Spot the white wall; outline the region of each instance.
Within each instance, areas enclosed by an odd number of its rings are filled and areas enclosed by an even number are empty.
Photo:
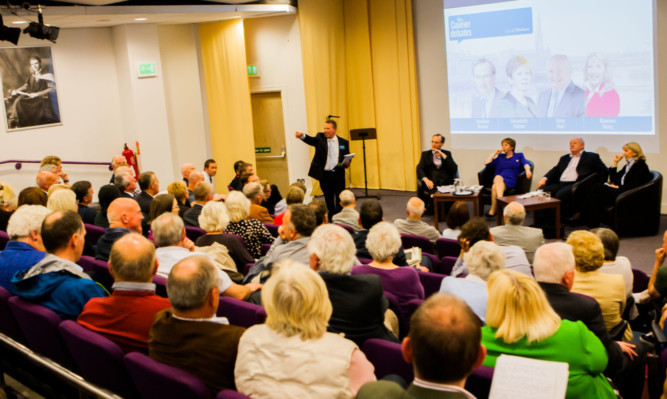
[[[250,78],[250,92],[273,91],[282,91],[283,109],[285,121],[286,151],[288,159],[289,179],[290,183],[300,179],[305,179],[307,186],[311,186],[311,179],[307,177],[310,162],[309,147],[293,136],[296,131],[307,131],[307,124],[300,35],[297,14],[275,17],[244,20],[244,28],[246,40],[246,56],[248,64],[257,65],[260,73],[260,78]]]

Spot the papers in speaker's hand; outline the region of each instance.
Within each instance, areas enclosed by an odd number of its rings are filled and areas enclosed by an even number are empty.
[[[561,399],[565,397],[569,373],[569,367],[568,363],[539,360],[503,354],[497,359],[490,391],[489,399]]]

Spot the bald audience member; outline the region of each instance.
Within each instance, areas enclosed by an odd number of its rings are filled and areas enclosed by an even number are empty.
[[[515,245],[521,247],[525,252],[528,261],[532,264],[535,251],[545,242],[542,229],[526,226],[522,226],[525,220],[526,214],[524,206],[517,202],[511,202],[504,208],[503,215],[505,224],[491,228],[490,230],[495,242],[499,245]]]
[[[432,226],[422,221],[422,216],[425,211],[425,205],[424,201],[417,197],[413,197],[408,200],[406,211],[407,215],[407,219],[396,219],[394,223],[400,233],[416,235],[426,237],[433,243],[435,243],[437,239],[441,237],[438,231]]]
[[[349,190],[344,190],[339,194],[339,198],[342,210],[332,217],[332,223],[343,225],[350,227],[357,233],[361,228],[359,224],[359,214],[356,210],[356,199],[354,193]]]
[[[248,218],[252,219],[256,219],[265,224],[273,224],[274,220],[265,207],[261,206],[262,201],[264,198],[262,187],[259,182],[253,182],[246,184],[243,188],[243,194],[251,201],[250,210],[250,214]]]
[[[186,185],[189,185],[189,178],[190,174],[195,168],[194,164],[190,163],[185,163],[181,165],[181,173],[184,181]]]
[[[48,193],[48,190],[50,187],[58,182],[58,176],[50,171],[39,171],[36,177],[36,184],[44,193]]]
[[[409,335],[403,340],[401,348],[404,360],[412,364],[415,378],[406,390],[392,381],[378,381],[365,384],[358,393],[357,398],[474,398],[474,396],[464,388],[468,376],[481,365],[486,356],[486,349],[481,343],[481,322],[463,300],[451,294],[436,294],[427,299],[417,310],[411,318]]]
[[[235,389],[234,370],[240,337],[245,332],[245,328],[229,325],[226,318],[216,317],[220,295],[219,284],[219,275],[207,256],[191,256],[177,263],[170,272],[167,281],[167,289],[172,308],[161,311],[156,316],[150,333],[149,346],[150,357],[162,363],[187,371],[200,379],[214,393],[224,389]]]
[[[86,305],[77,320],[78,323],[91,330],[99,333],[115,342],[126,352],[139,351],[147,354],[149,333],[155,314],[161,310],[169,308],[170,304],[169,300],[155,294],[155,285],[152,280],[157,271],[158,265],[155,255],[155,249],[153,244],[140,234],[134,233],[129,233],[117,240],[112,247],[109,262],[109,271],[114,279],[113,294],[109,297],[91,299]]]
[[[195,188],[198,183],[203,181],[204,177],[202,173],[198,171],[194,170],[192,170],[189,175],[188,180],[188,191],[189,195],[188,199],[192,204],[195,200],[194,195],[194,190]]]
[[[106,229],[106,233],[100,237],[97,243],[95,259],[108,261],[113,243],[125,234],[132,232],[142,233],[141,223],[144,217],[137,201],[129,198],[116,198],[109,206],[107,210],[107,215],[109,222],[109,228]]]
[[[200,181],[195,186],[193,192],[194,194],[191,208],[185,211],[183,215],[183,220],[185,224],[189,226],[200,227],[198,220],[204,205],[213,199],[215,194],[213,187],[209,182]],[[192,181],[196,178],[191,173]]]

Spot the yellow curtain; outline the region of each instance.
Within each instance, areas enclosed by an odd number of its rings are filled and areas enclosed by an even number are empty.
[[[299,3],[299,19],[301,31],[309,131],[314,132],[320,130],[323,117],[330,113],[342,116],[339,131],[346,138],[348,129],[376,127],[379,139],[366,142],[368,187],[403,190],[414,190],[416,186],[415,168],[420,150],[416,75],[411,6],[411,0],[308,0]],[[351,150],[358,154],[351,168],[351,179],[354,187],[364,187],[361,142],[351,144]]]
[[[204,71],[213,158],[217,160],[219,165],[227,165],[240,159],[255,164],[254,142],[250,93],[246,67],[246,57],[243,24],[241,20],[227,21],[201,24],[199,27],[202,52],[202,60]],[[233,171],[226,167],[219,168],[216,178],[216,184],[219,189],[226,186],[234,177]]]

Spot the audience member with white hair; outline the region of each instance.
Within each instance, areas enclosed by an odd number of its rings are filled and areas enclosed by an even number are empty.
[[[0,182],[0,231],[6,231],[8,222],[9,219],[18,206],[18,198],[10,185],[4,182]]]
[[[275,240],[266,227],[259,221],[255,219],[247,219],[250,213],[250,201],[244,196],[242,192],[236,190],[229,193],[225,202],[229,215],[230,222],[226,228],[225,233],[234,234],[240,236],[246,243],[249,253],[256,259],[261,258],[261,244],[272,244]]]
[[[356,234],[361,228],[359,224],[359,214],[356,210],[356,198],[353,192],[346,189],[339,194],[340,203],[342,207],[341,211],[336,214],[332,217],[332,223],[348,226],[352,228]]]
[[[338,334],[327,332],[327,325],[332,315],[332,307],[325,284],[318,274],[304,266],[288,259],[276,265],[272,276],[261,291],[262,301],[267,313],[266,323],[250,327],[241,338],[235,368],[235,379],[238,391],[252,397],[271,397],[279,393],[285,397],[322,397],[353,398],[364,383],[376,380],[372,365],[355,343]]]
[[[465,278],[445,277],[441,284],[440,292],[447,292],[458,296],[464,300],[481,320],[484,321],[486,317],[487,303],[487,281],[492,272],[505,268],[505,255],[499,246],[492,242],[488,241],[478,241],[464,255],[464,259],[469,273]]]
[[[399,267],[393,263],[393,259],[401,247],[401,240],[396,226],[386,222],[380,222],[371,228],[365,243],[373,259],[370,264],[357,266],[352,270],[351,275],[364,274],[374,274],[379,276],[382,282],[383,290],[392,294],[397,298],[405,315],[407,316],[407,302],[413,299],[424,299],[425,294],[416,269],[407,266]]]
[[[53,212],[58,211],[73,210],[78,212],[78,207],[76,201],[76,194],[72,191],[67,189],[54,191],[48,198],[47,203],[47,208]]]
[[[369,338],[378,338],[398,342],[398,339],[384,326],[384,316],[388,306],[388,301],[383,295],[382,280],[376,275],[369,274],[349,275],[355,261],[356,246],[349,233],[340,226],[329,224],[318,227],[313,234],[308,245],[310,256],[310,265],[312,269],[318,271],[326,284],[333,308],[333,312],[329,324],[328,331],[336,333],[345,333],[345,336],[360,346]]]
[[[264,195],[261,184],[258,182],[250,182],[244,186],[242,192],[251,203],[249,218],[258,220],[265,224],[273,224],[274,220],[269,213],[267,209],[261,205]]]
[[[130,198],[135,199],[136,195],[135,191],[138,187],[136,178],[131,171],[129,167],[121,167],[116,170],[115,174],[114,183],[118,188],[121,193],[121,197]]]
[[[117,154],[112,157],[111,164],[111,170],[114,171],[119,167],[123,166],[127,166],[127,162],[126,158],[122,155],[121,154]],[[115,173],[112,173],[109,183],[112,184],[114,183]]]
[[[45,257],[45,250],[41,236],[41,228],[43,220],[51,211],[44,206],[36,205],[24,205],[14,212],[9,221],[7,230],[10,240],[6,245],[4,250],[0,252],[0,286],[11,291],[11,279],[16,272],[26,270],[35,265]]]
[[[511,202],[504,208],[503,215],[505,224],[491,228],[490,231],[493,236],[495,242],[500,245],[515,245],[520,247],[524,250],[529,262],[532,264],[535,250],[545,242],[542,229],[525,226],[523,226],[526,215],[525,208],[519,202]]]
[[[439,232],[432,226],[422,221],[422,216],[425,211],[425,205],[424,201],[417,197],[413,197],[408,200],[406,209],[407,217],[406,219],[396,219],[394,222],[400,233],[416,235],[426,237],[433,243],[435,243],[437,239],[441,237]]]

